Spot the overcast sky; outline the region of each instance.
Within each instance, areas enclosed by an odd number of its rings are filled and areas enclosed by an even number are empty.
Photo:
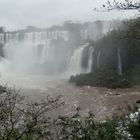
[[[135,11],[127,12],[129,11],[125,11],[117,12],[119,11],[107,12],[100,12],[102,13],[97,12],[93,12],[93,8],[102,5],[106,0],[0,0],[0,25],[6,27],[6,29],[10,30],[23,28],[29,25],[31,25],[43,28],[43,27],[47,27],[54,24],[62,24],[65,20],[82,21],[92,21],[100,19],[107,19],[127,18],[132,17],[137,14],[136,13]]]

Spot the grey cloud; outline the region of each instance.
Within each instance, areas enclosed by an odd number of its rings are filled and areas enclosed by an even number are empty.
[[[45,27],[49,26],[53,24],[59,24],[66,20],[73,20],[84,21],[88,20],[92,21],[98,19],[111,19],[115,17],[117,18],[128,17],[136,14],[136,12],[119,12],[114,11],[110,13],[97,13],[92,11],[93,7],[95,7],[103,4],[106,0],[0,0],[0,25],[2,25],[9,29],[13,29],[22,28],[28,25],[32,25],[40,27]]]

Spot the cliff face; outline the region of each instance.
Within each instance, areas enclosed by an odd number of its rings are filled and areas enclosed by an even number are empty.
[[[135,84],[139,84],[140,82],[140,75],[139,77],[140,71],[140,18],[128,22],[127,27],[125,30],[114,30],[110,32],[105,36],[101,39],[90,44],[94,49],[93,53],[92,66],[92,72],[89,74],[79,75],[72,79],[72,81],[77,81],[75,82],[79,85],[83,85],[100,86],[110,87],[110,84],[115,83],[115,87],[120,87],[124,84],[125,86],[129,86],[128,81]],[[87,61],[82,61],[85,62]],[[117,86],[116,84],[117,81]],[[104,84],[107,83],[109,84]]]
[[[106,47],[102,47],[98,48],[100,47],[95,47],[93,54],[93,60],[92,67],[92,71],[94,71],[98,69],[103,69],[107,68],[108,69],[112,69],[116,71],[117,69],[118,64],[117,53],[117,47],[115,46],[110,47],[112,46],[104,46]]]
[[[139,36],[140,34],[138,33],[140,30],[140,19],[135,20],[131,21],[130,20],[127,30],[123,31],[121,31],[115,30],[111,32],[103,38],[94,43],[93,44],[94,49],[95,47],[93,54],[93,58],[92,71],[97,70],[95,69],[100,69],[104,68],[111,69],[117,72],[119,76],[120,75],[125,75],[126,73],[127,72],[131,70],[136,66],[134,65],[140,65],[140,41]]]

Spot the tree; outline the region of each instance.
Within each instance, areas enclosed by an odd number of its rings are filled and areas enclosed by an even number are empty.
[[[20,140],[23,138],[29,137],[31,134],[34,139],[35,140],[43,139],[48,139],[49,134],[49,128],[48,130],[50,120],[48,114],[48,112],[54,109],[55,109],[61,105],[63,105],[63,101],[61,101],[61,96],[59,96],[55,98],[47,97],[46,99],[39,102],[35,102],[25,103],[25,102],[24,98],[19,95],[19,91],[18,91],[14,89],[13,90],[9,89],[6,87],[0,86],[0,140]]]
[[[138,10],[140,13],[140,0],[126,0],[119,2],[119,0],[114,0],[112,1],[113,2],[109,1],[105,4],[103,4],[101,8],[97,9],[99,8],[95,8],[94,11],[110,11],[115,9],[120,10]],[[131,30],[131,33],[130,32],[129,35],[131,34],[131,38],[132,36],[133,38],[135,37],[136,39],[140,39],[140,25],[139,27],[140,23],[140,18],[135,19],[137,20],[132,20],[132,24],[130,21],[128,26]],[[133,23],[137,22],[136,23],[136,24]]]
[[[108,11],[116,9],[119,10],[136,10],[140,11],[140,0],[124,0],[124,2],[119,2],[119,0],[113,0],[113,2],[109,1],[105,4],[102,5],[102,6],[100,10],[97,8],[94,9],[94,11],[101,11],[101,9],[103,10],[107,10]]]
[[[5,32],[5,28],[1,26],[0,29],[0,33],[4,33]]]
[[[129,28],[129,30],[127,32],[127,36],[129,40],[131,39],[140,40],[140,18],[138,18],[136,19],[130,20],[127,24]]]

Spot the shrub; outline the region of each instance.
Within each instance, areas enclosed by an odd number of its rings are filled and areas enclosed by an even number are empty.
[[[0,139],[3,140],[60,140],[123,140],[132,138],[138,140],[140,137],[140,113],[136,113],[131,110],[132,114],[125,117],[119,117],[115,116],[102,122],[95,121],[93,112],[89,112],[89,115],[86,117],[81,117],[79,111],[81,109],[77,108],[75,113],[71,116],[60,116],[52,119],[47,116],[49,112],[48,111],[52,110],[63,104],[61,100],[60,96],[54,99],[49,97],[44,101],[36,103],[26,103],[23,97],[19,96],[19,92],[15,90],[11,90],[1,86],[0,91]]]
[[[0,139],[5,140],[19,140],[23,138],[28,138],[32,136],[34,140],[36,139],[37,140],[41,138],[45,138],[48,139],[49,135],[49,131],[47,127],[48,127],[49,123],[49,119],[47,116],[48,111],[52,110],[56,108],[62,104],[62,103],[60,100],[60,96],[54,99],[54,98],[47,97],[47,99],[43,101],[36,103],[37,102],[25,103],[24,98],[19,95],[19,91],[9,89],[1,86],[0,91]]]

